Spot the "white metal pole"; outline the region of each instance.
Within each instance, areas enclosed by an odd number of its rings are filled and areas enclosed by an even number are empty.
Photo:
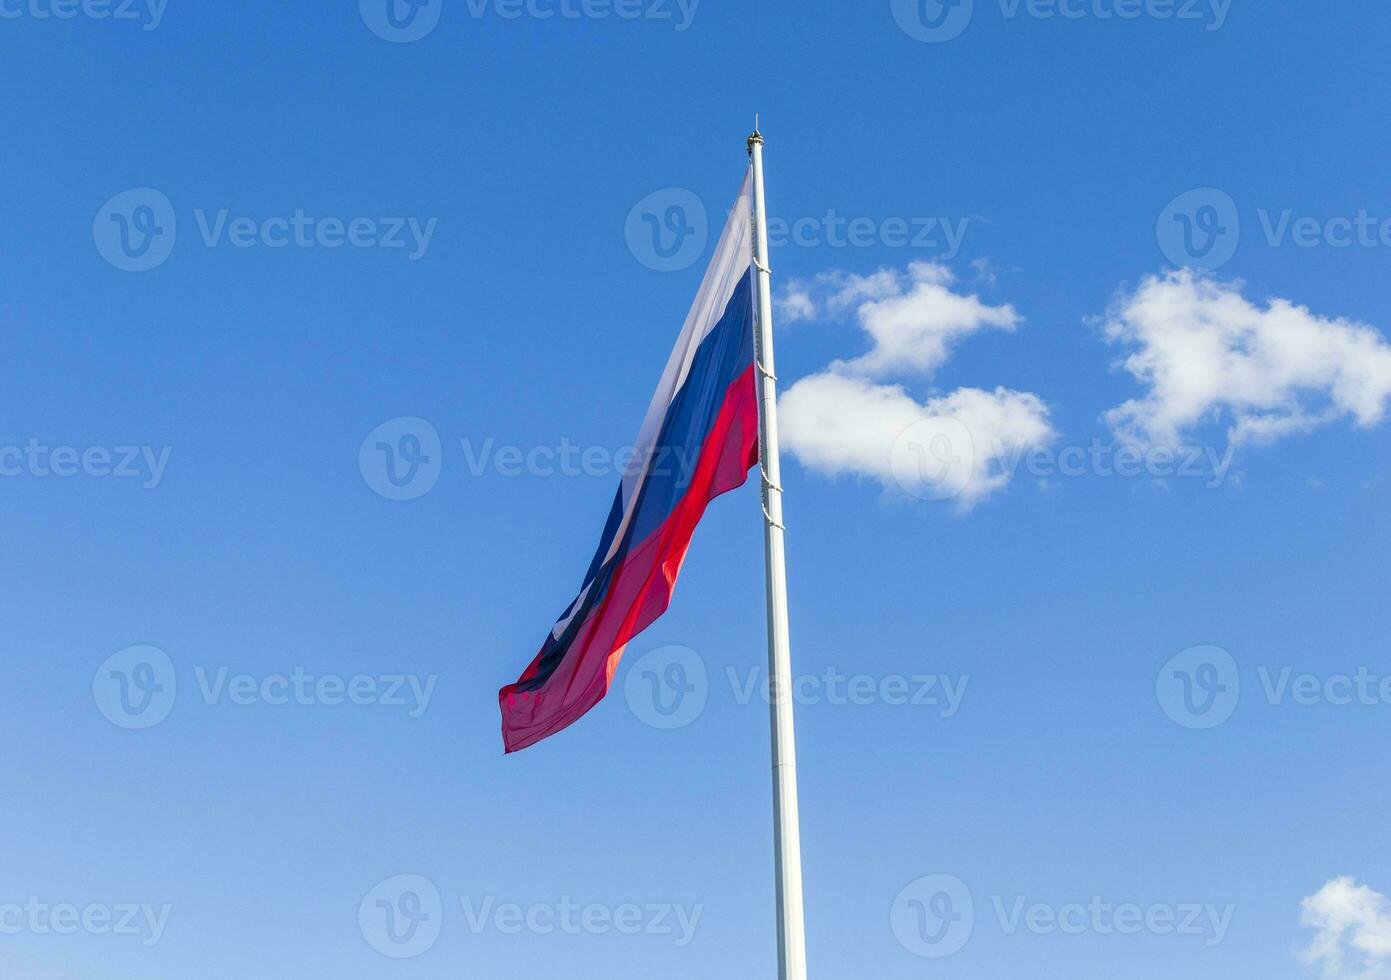
[[[753,241],[756,289],[756,346],[762,498],[764,514],[765,562],[771,698],[771,728],[779,966],[779,980],[806,980],[806,967],[790,648],[786,591],[782,498],[776,413],[776,383],[773,354],[772,315],[765,204],[761,134],[756,131],[747,141],[753,169],[754,225]]]

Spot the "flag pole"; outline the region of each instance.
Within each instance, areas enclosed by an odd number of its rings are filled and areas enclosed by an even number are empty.
[[[753,172],[754,233],[753,238],[757,315],[755,335],[762,503],[764,518],[765,567],[769,653],[769,666],[779,972],[779,980],[806,980],[806,967],[789,632],[786,593],[783,514],[776,412],[776,379],[774,371],[771,298],[763,171],[763,139],[757,128],[747,141]]]

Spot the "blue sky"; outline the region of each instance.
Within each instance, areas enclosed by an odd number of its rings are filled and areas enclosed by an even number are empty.
[[[696,535],[670,612],[631,645],[610,697],[572,729],[511,758],[501,755],[495,690],[518,675],[581,581],[618,479],[612,457],[633,437],[740,180],[754,112],[765,130],[781,381],[791,428],[784,467],[794,672],[805,678],[798,722],[809,963],[814,977],[1381,977],[1391,975],[1391,877],[1381,765],[1391,711],[1384,562],[1388,523],[1387,254],[1385,5],[1144,0],[700,4],[452,0],[430,5],[113,3],[0,0],[5,76],[0,428],[5,733],[0,965],[20,977],[757,977],[774,970],[771,844],[759,503],[751,486],[715,502]],[[900,436],[917,418],[972,441],[969,473],[904,485]],[[676,663],[693,689],[671,715],[651,700]],[[1163,449],[1217,461],[1183,476]],[[1120,445],[1133,447],[1135,475],[1113,473]]]

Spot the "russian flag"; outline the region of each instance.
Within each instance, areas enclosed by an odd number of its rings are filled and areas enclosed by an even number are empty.
[[[523,749],[571,725],[606,695],[626,644],[666,610],[696,524],[713,498],[741,485],[758,459],[758,425],[755,376],[751,199],[752,171],[748,173],[652,401],[635,444],[634,460],[622,480],[599,545],[578,594],[548,634],[538,654],[517,681],[499,690],[504,744],[508,753]]]

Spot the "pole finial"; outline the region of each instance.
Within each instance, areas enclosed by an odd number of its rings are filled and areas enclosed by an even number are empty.
[[[759,116],[756,112],[754,132],[747,138],[747,147],[749,155],[752,156],[754,144],[761,144],[764,142],[759,127]]]

